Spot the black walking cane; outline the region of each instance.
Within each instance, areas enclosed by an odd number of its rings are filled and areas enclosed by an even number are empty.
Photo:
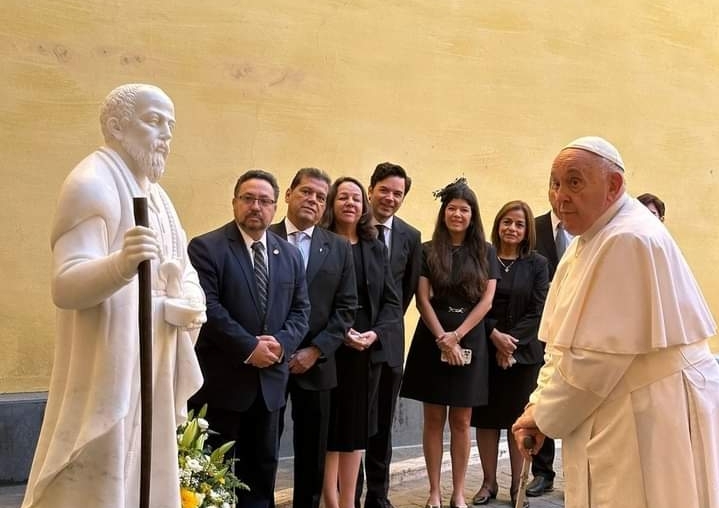
[[[152,384],[152,312],[150,259],[140,262],[138,267],[139,289],[139,337],[140,371],[141,430],[140,459],[140,508],[149,508],[151,468],[152,430],[152,399],[153,395]],[[134,197],[133,202],[135,225],[149,227],[147,197]]]

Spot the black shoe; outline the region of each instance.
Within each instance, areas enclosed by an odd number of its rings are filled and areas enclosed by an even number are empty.
[[[549,480],[542,476],[535,476],[531,482],[528,485],[526,489],[526,495],[530,497],[537,497],[542,495],[553,490],[553,481]]]

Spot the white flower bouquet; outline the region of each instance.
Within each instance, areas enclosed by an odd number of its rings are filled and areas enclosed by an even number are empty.
[[[239,480],[231,471],[232,459],[225,459],[225,454],[234,446],[234,441],[228,442],[213,451],[204,445],[210,432],[208,421],[204,418],[208,407],[204,406],[195,417],[193,410],[189,412],[187,421],[177,429],[179,471],[182,508],[230,508],[236,500],[234,488],[249,488]]]

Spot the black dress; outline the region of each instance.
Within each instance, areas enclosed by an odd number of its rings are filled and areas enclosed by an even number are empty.
[[[370,349],[358,351],[343,344],[335,353],[338,385],[331,391],[331,403],[327,451],[347,452],[366,449],[367,439],[377,432],[377,399],[380,376],[380,364],[375,364],[370,361]],[[368,291],[362,256],[361,241],[352,246],[357,283],[358,307],[353,328],[361,333],[372,328]]]
[[[401,392],[402,397],[434,404],[461,407],[470,407],[486,404],[488,393],[487,367],[488,363],[487,339],[483,320],[464,336],[460,342],[461,348],[472,349],[472,359],[470,365],[460,366],[452,366],[440,360],[440,351],[435,342],[435,338],[420,317],[411,345],[406,363]],[[430,302],[444,330],[449,331],[455,330],[464,320],[478,301],[469,301],[455,293],[447,296],[433,296]],[[500,277],[499,266],[494,247],[487,243],[488,279],[496,279]],[[452,280],[456,280],[456,270],[467,258],[467,251],[463,245],[453,250],[452,269]],[[424,244],[421,276],[429,278],[429,271],[427,263],[427,254],[431,241]]]
[[[536,384],[543,356],[543,349],[537,338],[537,333],[548,285],[547,264],[546,259],[539,254],[533,253],[528,256],[512,260],[501,260],[510,269],[502,272],[503,278],[498,282],[492,307],[485,321],[488,335],[495,328],[520,340],[514,356],[518,362],[506,370],[499,367],[496,361],[496,349],[492,341],[488,339],[489,351],[489,396],[488,405],[473,408],[471,426],[490,429],[508,429],[522,413]]]

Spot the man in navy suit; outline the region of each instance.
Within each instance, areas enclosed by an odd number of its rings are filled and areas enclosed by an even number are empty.
[[[535,217],[536,241],[536,250],[548,259],[549,280],[552,280],[560,258],[572,237],[562,227],[560,218],[557,214],[556,197],[556,192],[550,187],[548,194],[551,209],[548,213]],[[538,453],[533,457],[532,464],[533,479],[528,485],[526,490],[527,496],[536,497],[553,490],[553,482],[555,475],[553,468],[555,453],[555,444],[553,439],[546,438]],[[555,240],[559,238],[559,243]]]
[[[368,192],[374,225],[378,230],[378,237],[386,244],[392,276],[404,313],[414,296],[421,268],[421,236],[419,231],[395,215],[411,187],[411,179],[401,166],[385,161],[376,167],[371,177]],[[391,438],[392,424],[402,376],[402,368],[404,361],[404,325],[401,321],[396,340],[385,341],[390,346],[372,352],[372,361],[381,365],[378,405],[378,432],[369,438],[365,456],[365,469],[367,489],[364,508],[387,508],[392,506],[388,498],[389,482],[389,468],[392,456],[392,442]],[[359,508],[359,499],[362,490],[361,469],[355,505]]]
[[[208,403],[207,417],[211,427],[220,434],[209,439],[212,446],[235,439],[236,475],[251,488],[237,491],[240,508],[266,508],[274,505],[274,489],[279,451],[279,419],[289,375],[289,361],[308,329],[309,305],[303,261],[299,251],[283,239],[267,230],[276,210],[279,188],[273,175],[262,170],[250,170],[241,175],[235,187],[233,200],[234,220],[220,228],[193,239],[188,248],[190,260],[196,269],[207,298],[207,321],[200,331],[196,351],[205,381],[202,387],[190,402],[196,408]]]
[[[352,252],[346,239],[316,226],[324,213],[331,179],[325,172],[315,168],[303,168],[297,172],[286,192],[287,215],[284,220],[271,226],[270,230],[297,246],[305,260],[308,291],[311,306],[309,329],[295,353],[289,358],[290,378],[287,391],[292,400],[294,468],[293,508],[318,508],[321,498],[328,433],[331,389],[337,385],[335,351],[342,345],[346,331],[353,325],[357,300],[357,294]]]

